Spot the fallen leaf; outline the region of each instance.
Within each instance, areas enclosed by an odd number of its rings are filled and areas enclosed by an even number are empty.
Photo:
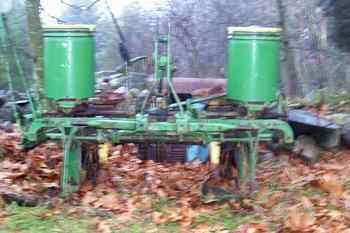
[[[109,210],[116,210],[120,209],[119,202],[119,201],[118,197],[114,194],[111,193],[103,196],[93,205],[95,206],[99,206]]]
[[[158,224],[158,225],[163,223],[166,222],[166,219],[165,219],[163,214],[159,212],[153,212],[152,215],[152,219],[154,223]]]
[[[334,171],[342,170],[347,166],[343,164],[330,164],[326,163],[328,164],[322,164],[318,166],[320,169],[327,170],[336,170]]]
[[[100,221],[97,226],[97,232],[100,233],[112,233],[111,225],[110,221]]]
[[[83,206],[88,206],[92,204],[98,200],[98,199],[94,193],[92,192],[87,192],[84,196],[81,202]]]
[[[285,195],[284,192],[276,192],[274,193],[269,197],[267,202],[262,204],[262,205],[265,209],[269,209],[276,205],[284,196]]]
[[[307,197],[303,196],[301,199],[302,204],[305,210],[306,209],[310,210],[312,209],[314,205],[313,204]]]
[[[249,233],[257,233],[258,232],[256,228],[252,227],[249,227],[246,232]]]
[[[304,211],[304,209],[299,206],[292,206],[288,211],[288,216],[286,224],[287,228],[288,228],[293,231],[305,231],[309,228],[315,224],[316,220],[311,211]]]
[[[202,223],[204,224],[200,224],[195,227],[195,232],[198,233],[205,233],[210,232],[211,227],[206,223]]]
[[[57,188],[58,189],[60,187],[58,183],[56,182],[45,182],[41,184],[43,186],[41,187],[48,188]]]
[[[158,187],[155,191],[157,195],[161,198],[167,198],[168,197],[167,193],[163,190],[165,189],[159,188]]]
[[[191,225],[196,215],[194,210],[192,208],[185,206],[181,208],[181,212],[180,213],[182,217],[180,223],[182,227],[187,227]]]
[[[332,195],[338,196],[338,197],[342,195],[344,191],[343,185],[340,183],[339,179],[336,175],[329,173],[328,174],[324,174],[318,181],[317,183],[320,189],[331,194]]]

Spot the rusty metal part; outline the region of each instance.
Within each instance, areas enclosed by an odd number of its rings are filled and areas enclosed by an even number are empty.
[[[140,143],[138,147],[139,154],[141,159],[148,160],[153,160],[157,162],[161,162],[165,161],[170,162],[185,162],[186,160],[186,155],[188,144],[165,143],[153,143],[149,144],[145,143]]]
[[[100,166],[99,159],[98,148],[98,144],[96,143],[83,143],[82,146],[82,167],[85,171],[86,173],[85,180],[91,181],[93,185],[97,185],[97,178]]]

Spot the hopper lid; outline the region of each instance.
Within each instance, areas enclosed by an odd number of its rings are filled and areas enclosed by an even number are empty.
[[[43,29],[45,32],[54,31],[59,31],[78,32],[95,32],[96,28],[96,25],[86,24],[58,24],[54,25],[47,25],[43,27]]]
[[[229,27],[227,28],[228,34],[233,34],[238,32],[259,33],[281,33],[282,31],[282,29],[281,28],[269,27],[251,26],[247,26],[249,27]]]

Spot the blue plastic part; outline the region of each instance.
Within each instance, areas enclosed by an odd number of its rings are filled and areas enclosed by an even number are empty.
[[[205,145],[192,145],[187,148],[186,160],[187,162],[191,162],[197,159],[203,162],[207,162],[209,158],[209,151],[207,146]]]

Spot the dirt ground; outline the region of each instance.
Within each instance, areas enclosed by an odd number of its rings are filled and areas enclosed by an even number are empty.
[[[269,160],[259,164],[258,173],[258,190],[248,198],[238,201],[234,199],[224,201],[202,197],[201,185],[213,175],[213,168],[209,165],[195,162],[191,164],[171,163],[160,163],[139,160],[132,146],[110,146],[108,159],[102,166],[95,187],[89,182],[84,182],[78,193],[64,198],[59,196],[59,173],[62,162],[62,150],[59,143],[46,143],[27,153],[20,152],[17,148],[18,135],[1,133],[0,139],[2,143],[0,157],[0,194],[4,190],[36,197],[40,197],[40,204],[33,207],[22,206],[20,202],[10,204],[6,198],[0,199],[0,233],[21,232],[25,233],[70,232],[95,232],[108,233],[117,232],[144,233],[189,232],[249,233],[262,232],[323,232],[327,233],[350,232],[350,172],[348,168],[350,161],[350,151],[324,152],[321,161],[315,164],[309,164],[287,152],[281,152]]]

